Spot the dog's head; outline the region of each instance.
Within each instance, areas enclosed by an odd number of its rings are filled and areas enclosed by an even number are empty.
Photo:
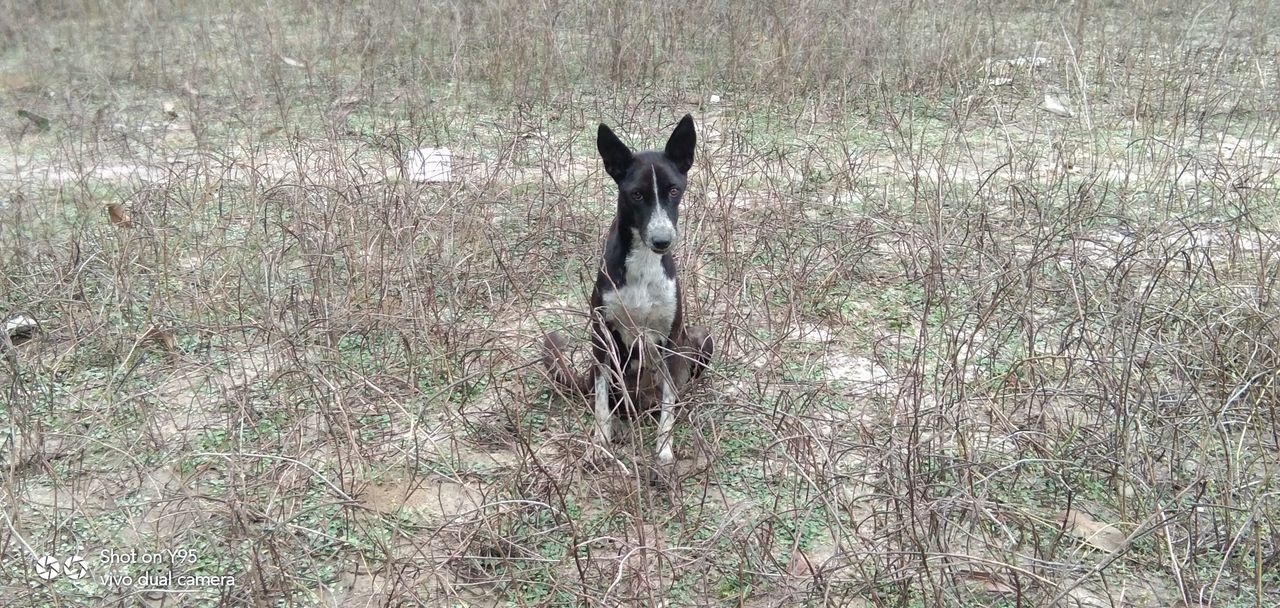
[[[678,205],[684,193],[687,182],[687,175],[693,163],[696,135],[692,117],[686,114],[677,125],[663,150],[635,153],[604,124],[599,125],[597,144],[606,171],[615,181],[619,187],[618,214],[620,223],[631,227],[644,244],[657,254],[664,254],[673,247],[677,239]]]

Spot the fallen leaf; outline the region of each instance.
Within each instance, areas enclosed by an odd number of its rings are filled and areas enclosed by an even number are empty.
[[[143,341],[151,340],[162,346],[168,353],[174,353],[177,351],[175,338],[171,332],[153,327],[144,335]]]
[[[806,577],[814,575],[814,568],[808,557],[804,552],[797,549],[793,551],[789,562],[786,568],[786,573],[791,576],[796,577]]]
[[[1082,540],[1087,544],[1096,548],[1110,553],[1117,551],[1124,547],[1127,535],[1113,525],[1096,521],[1093,517],[1086,513],[1074,510],[1070,510],[1059,513],[1058,520],[1063,526],[1066,532]]]
[[[50,119],[25,109],[20,109],[17,113],[20,117],[24,118],[31,122],[38,130],[45,131],[49,130],[50,126]]]
[[[122,228],[132,228],[133,225],[128,215],[121,204],[115,203],[107,203],[106,208],[108,213],[109,219],[112,224]]]
[[[343,109],[348,109],[353,108],[362,102],[363,100],[362,96],[358,94],[350,94],[335,98],[331,104],[332,107]]]
[[[1016,589],[997,576],[989,573],[977,571],[968,571],[964,576],[980,585],[983,591],[993,594],[1000,595],[1011,595],[1016,593]]]
[[[1067,118],[1073,117],[1074,113],[1069,109],[1065,103],[1050,94],[1045,93],[1042,108],[1057,116]]]

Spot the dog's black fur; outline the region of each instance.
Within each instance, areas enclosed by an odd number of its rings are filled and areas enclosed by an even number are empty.
[[[692,166],[696,139],[692,116],[686,115],[678,124],[663,151],[632,152],[606,125],[600,124],[596,143],[606,171],[618,185],[617,213],[607,235],[601,266],[591,298],[594,366],[589,374],[575,374],[565,363],[563,339],[553,333],[546,337],[543,360],[557,384],[581,394],[596,392],[596,432],[599,442],[611,440],[611,416],[631,417],[640,412],[660,412],[658,451],[660,460],[671,461],[671,426],[676,392],[708,367],[715,346],[707,328],[683,325],[682,290],[678,280],[673,250],[677,237],[678,206],[687,185],[687,174]],[[652,408],[656,396],[659,408]]]

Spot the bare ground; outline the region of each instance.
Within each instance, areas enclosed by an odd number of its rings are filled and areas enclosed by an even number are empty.
[[[7,272],[0,310],[34,315],[43,331],[7,358],[1,586],[20,605],[599,605],[1084,606],[1271,605],[1279,596],[1276,525],[1275,287],[1277,146],[1266,41],[1229,11],[1169,3],[1138,27],[1101,8],[1065,39],[1058,16],[1022,9],[992,14],[1016,40],[954,70],[894,50],[872,59],[878,90],[826,80],[807,88],[760,80],[676,85],[658,100],[633,83],[536,92],[502,80],[509,65],[470,83],[415,92],[402,81],[413,48],[378,16],[296,19],[268,11],[178,12],[191,29],[155,25],[156,39],[198,60],[136,54],[113,98],[94,84],[120,72],[72,18],[18,12],[29,30],[4,58],[9,102],[52,117],[48,133],[16,118],[0,156],[0,249]],[[702,137],[692,196],[682,214],[682,263],[690,316],[717,329],[716,373],[688,395],[674,471],[653,471],[648,425],[634,425],[605,458],[590,446],[585,405],[553,395],[532,359],[540,332],[556,327],[582,338],[582,309],[612,195],[592,151],[595,121],[615,123],[630,141],[655,145],[682,112],[694,111]],[[101,553],[180,550],[196,556],[174,572],[234,575],[234,586],[139,588],[103,578],[150,571],[153,565],[94,563]],[[815,2],[741,49],[788,48],[795,73],[827,77],[793,28],[822,22]],[[422,185],[406,179],[399,159],[413,146],[449,146],[456,156],[454,183]],[[92,577],[38,579],[36,558],[86,555]],[[324,50],[363,26],[402,42],[349,56]],[[163,24],[135,4],[84,23]],[[982,37],[957,16],[953,30],[906,26],[908,35],[937,30],[954,45]],[[501,19],[478,8],[454,17],[405,9],[423,21]],[[1046,90],[1070,101],[1071,118],[1040,108]],[[895,72],[899,60],[939,79],[933,86]],[[569,69],[535,45],[529,65]]]

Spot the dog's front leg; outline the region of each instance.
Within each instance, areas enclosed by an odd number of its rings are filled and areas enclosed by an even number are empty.
[[[661,383],[661,407],[657,435],[657,456],[660,463],[668,464],[674,461],[673,448],[673,436],[676,391],[670,373],[665,373]]]
[[[602,318],[600,308],[593,312],[591,324],[594,366],[594,403],[593,414],[595,430],[594,437],[596,444],[605,448],[612,440],[612,412],[610,406],[610,387],[612,368],[611,362],[615,357],[616,348],[613,336]]]
[[[607,446],[612,440],[612,428],[611,411],[609,405],[609,372],[607,367],[603,365],[597,365],[594,385],[595,397],[594,415],[596,443],[602,446]]]

